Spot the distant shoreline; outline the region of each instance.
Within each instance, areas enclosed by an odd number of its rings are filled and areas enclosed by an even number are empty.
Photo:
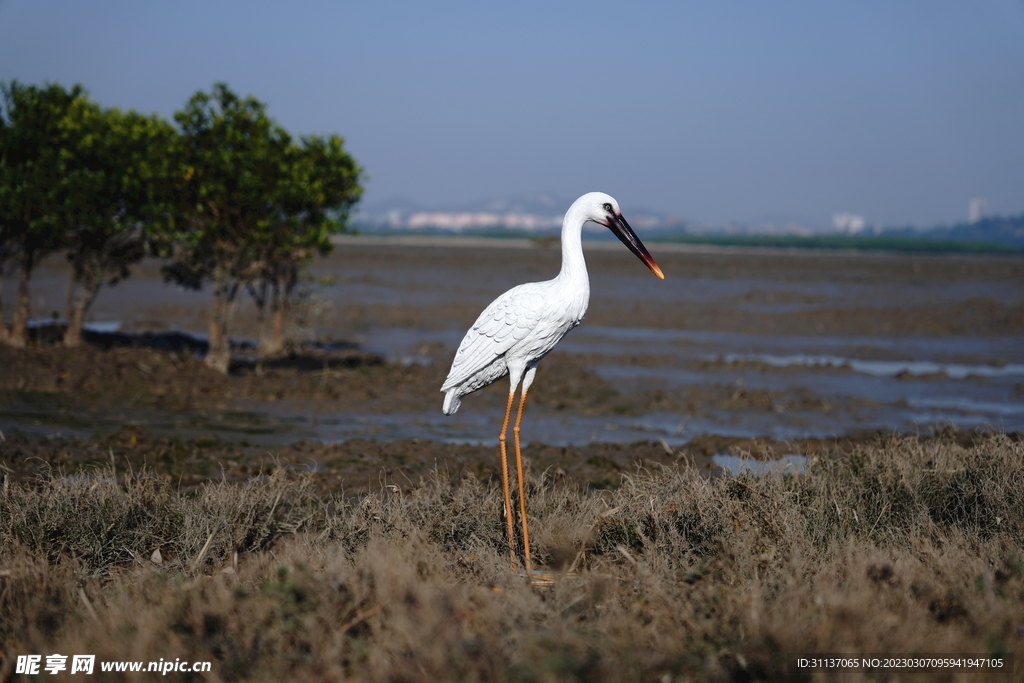
[[[792,254],[855,256],[914,256],[972,258],[1000,258],[1018,259],[1024,257],[1024,251],[999,249],[997,244],[990,252],[967,249],[928,249],[929,243],[922,240],[921,248],[887,248],[883,246],[876,248],[864,245],[842,247],[795,244],[762,245],[667,241],[647,239],[646,243],[662,253],[702,253],[750,255]],[[530,237],[468,235],[408,234],[378,235],[380,234],[335,234],[330,239],[336,246],[351,245],[412,247],[539,249],[558,247],[558,237],[553,235]],[[584,234],[584,250],[613,251],[621,249],[622,245],[617,240],[587,239]]]

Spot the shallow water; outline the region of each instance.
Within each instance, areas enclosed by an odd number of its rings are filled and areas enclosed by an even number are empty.
[[[625,443],[658,439],[675,447],[700,434],[746,437],[766,437],[778,440],[834,436],[867,429],[922,433],[942,425],[1024,432],[1024,403],[1019,396],[1024,370],[1017,339],[912,339],[896,345],[885,339],[781,338],[658,330],[638,330],[582,326],[566,338],[561,351],[601,356],[591,369],[626,396],[638,391],[704,389],[763,390],[782,397],[796,392],[826,403],[827,409],[712,408],[694,414],[653,412],[640,415],[588,416],[528,407],[522,434],[525,443],[538,442],[559,446],[599,441]],[[264,403],[247,410],[169,414],[127,407],[105,411],[61,401],[59,405],[9,406],[0,408],[0,429],[19,428],[44,434],[59,433],[82,436],[114,430],[127,423],[139,425],[156,434],[173,434],[183,438],[213,434],[224,438],[278,446],[304,439],[338,442],[358,438],[386,440],[421,439],[452,443],[483,443],[496,446],[502,411],[482,407],[470,396],[460,412],[450,418],[440,414],[441,393],[437,394],[437,409],[418,413],[339,412],[286,402]],[[453,349],[461,337],[461,331],[415,331],[395,327],[360,334],[361,342],[400,363],[430,362],[416,352],[425,343],[439,343]],[[626,361],[639,355],[653,359],[654,365],[638,365]],[[907,353],[907,360],[880,360],[895,353]],[[788,348],[794,353],[779,355],[779,349]]]
[[[571,420],[556,420],[531,407],[529,430],[524,425],[524,435],[552,444],[661,438],[672,444],[706,432],[731,436],[769,436],[776,439],[832,436],[862,430],[928,431],[932,426],[952,424],[964,428],[988,427],[1009,431],[1024,431],[1024,399],[1019,388],[1024,380],[1024,343],[1017,337],[964,338],[960,337],[899,339],[763,336],[681,330],[660,330],[600,327],[583,324],[560,342],[560,352],[601,355],[601,361],[591,368],[625,395],[636,390],[739,387],[780,393],[799,391],[828,402],[829,411],[713,411],[707,415],[650,414],[637,418],[618,417],[595,419],[573,416]],[[397,328],[378,330],[361,335],[362,342],[402,362],[417,362],[416,347],[430,341],[455,348],[463,333],[456,331],[418,332]],[[474,429],[483,430],[478,439],[489,442],[500,427],[500,415],[492,415],[486,423],[476,421],[456,430],[460,437],[452,437],[441,419],[434,438],[470,440]],[[647,366],[624,362],[633,357],[651,357],[656,364]],[[471,396],[458,416],[474,411]],[[541,362],[538,383],[544,377]],[[435,423],[428,415],[420,420]]]

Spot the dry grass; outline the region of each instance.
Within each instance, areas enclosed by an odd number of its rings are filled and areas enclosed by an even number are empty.
[[[469,477],[453,485],[446,476],[431,477],[410,493],[387,487],[359,500],[314,496],[307,480],[281,470],[242,484],[210,483],[186,495],[165,479],[140,474],[117,477],[100,470],[5,486],[0,506],[0,680],[12,680],[15,654],[92,653],[100,660],[212,660],[214,680],[535,681],[811,680],[795,667],[794,653],[1024,653],[1024,444],[1005,436],[990,436],[964,448],[951,439],[894,438],[816,456],[805,475],[707,479],[688,469],[633,473],[614,491],[589,492],[536,478],[529,483],[534,555],[554,567],[575,566],[575,574],[542,591],[507,570],[499,489]],[[900,680],[936,680],[935,675],[903,675]],[[961,672],[944,680],[984,680]]]

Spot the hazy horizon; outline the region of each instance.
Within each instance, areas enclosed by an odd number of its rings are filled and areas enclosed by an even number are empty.
[[[749,223],[770,215],[799,216],[813,225],[829,225],[834,214],[853,213],[871,224],[932,226],[964,221],[971,198],[986,197],[990,215],[1024,212],[1024,1],[827,4],[803,1],[777,6],[751,2],[690,4],[532,3],[500,8],[459,1],[426,6],[395,3],[343,6],[324,2],[224,4],[139,4],[116,0],[77,4],[54,1],[0,0],[0,81],[82,83],[99,103],[169,116],[195,92],[220,80],[267,103],[270,114],[292,133],[338,133],[369,176],[363,201],[372,206],[400,196],[431,207],[546,192],[569,199],[596,188],[611,193],[624,206],[656,211],[699,224]]]

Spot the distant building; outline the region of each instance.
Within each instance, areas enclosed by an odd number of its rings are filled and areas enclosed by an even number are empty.
[[[837,232],[853,235],[857,234],[863,231],[866,225],[865,219],[861,216],[843,212],[835,214],[832,216],[833,226]]]
[[[511,230],[539,231],[561,226],[562,216],[538,216],[533,214],[476,212],[417,212],[410,215],[406,224],[408,228],[413,230],[429,228],[460,232],[468,230],[503,228]]]
[[[988,213],[988,206],[986,198],[977,197],[969,200],[969,223],[975,223],[987,217]]]

